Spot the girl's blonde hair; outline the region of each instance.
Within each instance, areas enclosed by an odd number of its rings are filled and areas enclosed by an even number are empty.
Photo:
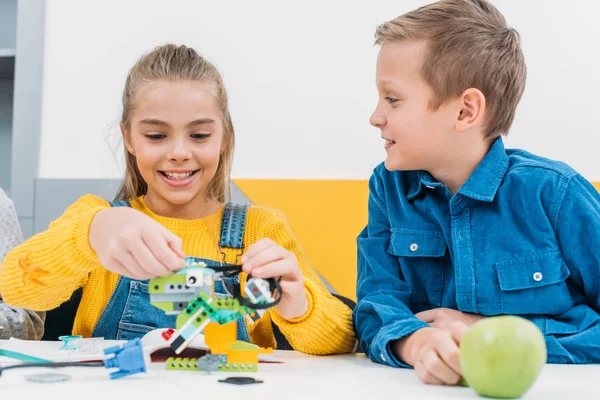
[[[228,107],[228,96],[221,75],[215,67],[201,56],[192,48],[167,44],[156,48],[139,59],[129,72],[127,78],[122,97],[122,112],[121,123],[126,133],[130,130],[132,110],[135,106],[135,95],[139,87],[147,83],[160,80],[177,81],[202,81],[213,86],[217,105],[222,115],[223,125],[222,151],[216,173],[208,186],[207,195],[209,199],[224,202],[230,198],[230,174],[235,141],[233,125]],[[124,146],[126,165],[125,177],[114,200],[134,200],[138,197],[147,194],[147,184],[142,177],[137,166],[136,158]]]

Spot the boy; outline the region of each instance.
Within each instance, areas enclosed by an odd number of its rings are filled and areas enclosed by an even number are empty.
[[[27,339],[38,340],[42,338],[44,331],[45,312],[37,312],[16,308],[10,307],[2,301],[0,295],[0,339],[9,339],[11,336],[19,339]],[[12,201],[5,194],[1,187],[0,189],[0,265],[1,265],[7,253],[14,247],[23,241],[23,237]]]
[[[600,197],[592,185],[565,164],[545,159],[520,150],[505,150],[501,137],[507,134],[525,86],[526,68],[517,32],[507,26],[503,15],[486,0],[443,0],[408,13],[378,27],[375,40],[381,47],[377,63],[377,83],[380,99],[370,122],[380,129],[387,153],[385,163],[376,168],[370,180],[369,223],[358,238],[358,303],[353,316],[361,345],[372,360],[393,366],[412,366],[422,381],[434,384],[457,384],[461,374],[457,353],[461,338],[468,326],[482,317],[504,314],[519,315],[534,322],[546,337],[549,363],[600,363],[600,251]]]

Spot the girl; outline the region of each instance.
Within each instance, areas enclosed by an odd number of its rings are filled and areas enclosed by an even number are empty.
[[[275,323],[294,349],[311,354],[326,354],[351,352],[355,344],[350,308],[329,294],[298,244],[285,218],[279,213],[259,207],[225,207],[234,145],[234,132],[223,82],[216,68],[191,49],[184,46],[167,45],[158,47],[140,59],[129,72],[122,98],[123,108],[121,125],[126,157],[126,175],[113,204],[90,194],[82,197],[46,230],[10,252],[2,266],[1,281],[4,296],[8,303],[37,310],[50,310],[68,299],[77,288],[83,287],[82,299],[74,322],[73,333],[85,336],[102,336],[107,339],[132,339],[158,327],[174,326],[176,320],[150,305],[146,279],[167,275],[184,267],[186,254],[211,264],[243,262],[242,284],[249,273],[258,278],[279,277],[283,294],[280,303],[254,322],[246,325],[243,320],[237,336],[265,347],[276,347],[271,321]]]

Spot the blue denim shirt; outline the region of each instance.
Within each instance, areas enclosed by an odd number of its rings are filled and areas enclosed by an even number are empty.
[[[353,317],[361,346],[373,361],[394,366],[407,366],[392,353],[390,342],[404,337],[428,325],[414,317],[417,312],[442,307],[489,316],[504,314],[518,315],[535,322],[546,338],[549,363],[600,363],[600,196],[592,185],[567,165],[539,157],[522,150],[506,150],[501,139],[497,139],[486,156],[455,196],[425,171],[387,171],[382,163],[376,168],[370,180],[369,214],[368,224],[358,237],[358,260],[357,305]]]

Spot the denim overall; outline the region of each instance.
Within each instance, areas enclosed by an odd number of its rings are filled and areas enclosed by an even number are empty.
[[[137,280],[121,276],[115,289],[93,331],[92,337],[102,337],[114,340],[129,340],[141,337],[148,332],[158,328],[175,328],[177,315],[167,315],[161,310],[151,305],[148,290],[148,280]],[[220,240],[219,244],[221,249],[226,248],[238,250],[240,257],[243,252],[243,238],[248,204],[242,204],[227,203],[224,209],[221,223]],[[250,342],[249,334],[244,319],[239,319],[238,323],[237,336],[238,340]],[[216,267],[223,264],[220,260],[192,257],[187,257],[195,262],[204,262],[209,267]],[[214,286],[215,297],[225,297],[227,294],[221,281],[215,281]],[[116,201],[111,203],[111,207],[131,207],[128,201]],[[239,285],[239,275],[229,278],[222,277],[231,285]]]

